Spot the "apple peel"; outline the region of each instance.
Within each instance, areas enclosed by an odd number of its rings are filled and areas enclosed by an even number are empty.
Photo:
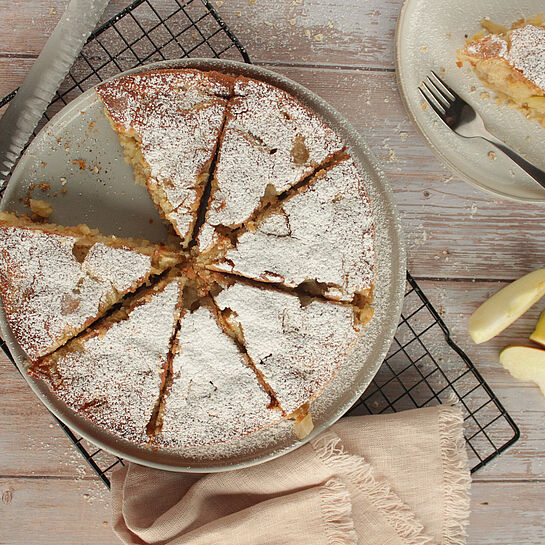
[[[475,343],[479,344],[489,340],[497,335],[522,315],[545,294],[545,269],[539,269],[527,274],[498,291],[476,309],[470,318],[469,333]]]
[[[541,345],[541,346],[545,346],[545,309],[540,315],[534,331],[529,338],[534,342]]]
[[[506,347],[500,354],[500,362],[504,368],[508,370],[513,377],[521,381],[528,382],[533,382],[538,385],[543,395],[545,396],[545,351],[539,348],[524,346],[515,346]]]

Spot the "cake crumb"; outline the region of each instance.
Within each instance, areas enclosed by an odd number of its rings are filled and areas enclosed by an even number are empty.
[[[29,201],[29,206],[33,213],[42,218],[48,218],[52,214],[53,210],[50,204],[44,200],[34,199],[30,198]]]
[[[491,151],[487,153],[488,157],[492,160],[495,160],[496,159],[496,155],[494,151]]]
[[[320,34],[316,34],[314,37],[315,40],[318,41],[322,41],[324,37],[324,36],[321,32]]]
[[[289,20],[290,25],[294,26],[296,24],[296,20],[297,19],[293,18]]]
[[[86,162],[83,160],[74,160],[73,159],[72,164],[76,165],[76,164],[78,165],[80,170],[85,170],[86,168]]]

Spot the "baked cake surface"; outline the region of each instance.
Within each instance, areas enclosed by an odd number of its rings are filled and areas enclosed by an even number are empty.
[[[216,149],[224,117],[227,99],[232,92],[232,78],[223,74],[187,69],[172,69],[125,76],[100,84],[96,90],[114,129],[120,138],[128,162],[134,166],[137,181],[145,182],[156,205],[173,225],[185,246],[191,237],[202,195],[209,176],[209,171]]]
[[[343,362],[359,336],[358,328],[354,323],[352,306],[316,299],[302,300],[294,294],[237,282],[221,291],[214,300],[238,334],[252,363],[272,390],[280,407],[287,415],[291,415],[310,402],[320,394]]]
[[[283,415],[279,410],[270,408],[271,399],[258,382],[256,375],[249,367],[244,355],[232,339],[221,330],[214,315],[214,310],[204,304],[193,312],[184,311],[177,335],[175,353],[172,363],[172,384],[165,398],[161,431],[153,442],[160,446],[172,449],[181,449],[185,446],[204,446],[237,438],[268,426],[281,419]]]
[[[96,425],[135,444],[170,450],[208,453],[207,447],[232,441],[288,418],[295,420],[295,434],[301,439],[312,430],[311,402],[319,396],[352,351],[363,327],[371,317],[376,264],[373,213],[363,179],[340,138],[315,115],[288,93],[260,81],[195,70],[162,70],[116,78],[97,87],[97,92],[138,180],[146,183],[152,199],[179,234],[183,248],[180,252],[141,241],[103,237],[82,227],[68,228],[42,224],[22,225],[7,219],[0,231],[0,292],[15,334],[33,361],[28,372],[45,380],[60,400]],[[137,294],[122,298],[139,287]]]
[[[291,288],[314,283],[324,296],[334,300],[353,301],[356,294],[371,300],[375,271],[374,226],[372,211],[363,180],[352,159],[347,158],[327,171],[319,173],[310,183],[290,198],[282,202],[260,221],[256,222],[256,227],[243,233],[238,239],[235,246],[226,252],[225,257],[206,266],[211,270],[228,272],[261,281],[280,284]]]
[[[545,28],[540,16],[530,21],[521,20],[514,23],[510,29],[485,21],[482,25],[496,31],[484,36],[477,36],[466,44],[457,54],[459,61],[469,61],[479,78],[502,99],[506,100],[520,109],[529,117],[534,118],[545,124]]]
[[[210,205],[207,213],[204,233],[200,240],[201,248],[210,246],[213,230],[221,226],[234,227],[243,223],[256,211],[265,198],[285,192],[306,178],[331,159],[344,148],[343,142],[319,117],[286,92],[261,81],[238,77],[234,87],[235,98],[229,102],[214,175]]]
[[[149,437],[146,429],[159,398],[160,390],[175,328],[179,315],[179,304],[182,291],[182,282],[177,278],[167,277],[151,288],[147,288],[121,309],[94,325],[51,355],[46,356],[30,366],[29,372],[45,380],[57,397],[72,409],[101,427],[122,438],[137,444],[148,444]]]
[[[51,352],[82,331],[125,295],[135,290],[149,279],[152,274],[159,274],[179,260],[177,254],[160,245],[113,237],[104,237],[84,226],[65,228],[49,224],[35,224],[29,220],[12,214],[0,213],[0,293],[8,322],[18,342],[32,360]]]

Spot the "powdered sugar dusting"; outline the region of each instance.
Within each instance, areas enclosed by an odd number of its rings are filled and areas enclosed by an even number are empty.
[[[284,202],[280,210],[264,220],[254,232],[248,231],[239,238],[235,248],[228,251],[223,262],[210,265],[210,269],[230,272],[258,280],[294,287],[308,280],[315,280],[328,285],[325,295],[333,299],[351,301],[356,293],[370,290],[374,281],[375,267],[374,228],[372,211],[366,192],[364,182],[351,159],[347,159],[313,180],[312,184]]]
[[[510,32],[510,39],[511,45],[506,58],[511,65],[517,69],[530,81],[545,91],[545,28],[532,25],[528,25],[521,28],[515,29]]]
[[[145,74],[129,75],[98,86],[97,91],[118,131],[130,135],[137,134],[141,142],[142,155],[149,168],[150,178],[147,182],[153,197],[166,215],[176,210],[175,226],[183,239],[187,236],[207,177],[203,177],[215,151],[225,109],[226,99],[231,93],[230,77],[192,70],[163,70]],[[179,218],[184,215],[189,216],[186,221]]]
[[[161,371],[166,362],[172,336],[177,319],[177,306],[180,294],[180,283],[176,278],[165,286],[161,284],[150,297],[147,293],[129,312],[128,317],[109,326],[105,331],[98,327],[93,327],[81,337],[72,341],[58,351],[41,362],[41,368],[51,364],[54,368],[49,381],[54,393],[71,408],[103,428],[123,438],[138,444],[147,444],[146,426],[150,419],[160,391]]]
[[[143,283],[152,271],[149,257],[124,248],[107,247],[103,244],[95,244],[90,250],[83,263],[79,263],[73,253],[78,238],[49,232],[2,224],[0,228],[0,290],[7,318],[18,342],[32,360],[53,350],[62,344],[66,338],[77,334],[128,291]]]
[[[475,56],[487,58],[490,57],[502,57],[504,58],[508,51],[507,42],[498,35],[492,34],[480,40],[470,43],[466,48],[467,53]]]
[[[166,400],[162,431],[156,438],[156,443],[167,448],[182,449],[189,446],[203,446],[231,440],[265,427],[282,418],[280,411],[267,408],[271,399],[259,385],[256,376],[247,366],[235,343],[220,330],[210,309],[202,306],[192,313],[188,312],[182,317],[178,338],[179,352],[173,359],[174,382]]]
[[[528,80],[541,89],[545,91],[545,28],[532,25],[528,25],[508,31],[506,40],[501,36],[494,34],[488,35],[467,45],[465,51],[472,56],[485,59],[494,58],[500,58],[505,60]]]
[[[259,204],[268,185],[272,185],[277,192],[282,192],[313,172],[316,167],[344,147],[339,137],[314,114],[287,93],[266,83],[245,78],[238,78],[235,87],[236,98],[229,102],[225,131],[223,135],[215,175],[217,190],[213,193],[207,219],[210,224],[231,226],[239,224],[248,218]]]
[[[125,293],[129,291],[134,291],[145,277],[149,275],[152,265],[150,256],[136,252],[127,248],[115,248],[102,243],[96,243],[90,249],[82,265],[82,271],[97,281],[103,283],[110,283],[117,292]]]
[[[297,296],[271,289],[264,289],[242,284],[236,284],[223,290],[215,299],[220,309],[231,309],[234,313],[234,318],[241,326],[248,355],[272,388],[283,410],[289,414],[319,395],[338,369],[346,359],[359,334],[353,327],[353,312],[350,306],[315,300],[303,307]]]

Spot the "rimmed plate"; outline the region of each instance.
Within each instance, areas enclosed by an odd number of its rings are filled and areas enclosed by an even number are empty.
[[[0,209],[28,212],[23,202],[31,184],[47,183],[52,186],[44,192],[39,188],[34,189],[33,196],[49,200],[55,209],[50,221],[67,225],[84,222],[106,234],[142,237],[157,240],[165,237],[166,229],[160,220],[144,187],[135,185],[131,169],[124,161],[121,147],[103,114],[102,107],[92,89],[77,98],[52,119],[31,144],[12,175]],[[405,288],[405,256],[400,223],[388,184],[369,149],[349,123],[323,100],[302,86],[280,75],[261,68],[232,61],[189,59],[150,64],[131,73],[166,67],[192,67],[206,70],[212,69],[235,75],[242,74],[266,81],[288,91],[314,111],[342,136],[365,179],[375,211],[378,261],[375,316],[364,332],[354,352],[312,407],[315,428],[307,441],[328,427],[345,413],[364,391],[382,363],[398,325]],[[43,382],[25,375],[26,379],[41,401],[61,420],[78,433],[102,448],[126,459],[153,467],[184,472],[213,472],[253,465],[284,454],[304,444],[295,438],[292,422],[284,422],[240,439],[202,449],[186,449],[183,454],[139,448],[108,433],[76,414],[56,398]],[[0,330],[20,369],[24,373],[25,356],[13,337],[0,311]]]
[[[449,3],[439,0],[405,0],[398,22],[396,34],[396,65],[401,94],[408,112],[435,154],[456,173],[474,186],[504,198],[533,203],[545,203],[545,191],[515,164],[492,146],[480,139],[463,139],[448,129],[437,117],[431,108],[422,109],[424,102],[417,89],[419,83],[433,69],[481,114],[491,132],[527,157],[533,163],[545,171],[545,129],[535,121],[529,121],[518,111],[498,105],[465,62],[461,69],[456,64],[456,50],[465,45],[465,35],[472,36],[480,30],[480,21],[486,17],[508,27],[517,19],[534,16],[544,11],[543,3],[538,0],[522,0],[515,2],[508,0],[459,0]]]

